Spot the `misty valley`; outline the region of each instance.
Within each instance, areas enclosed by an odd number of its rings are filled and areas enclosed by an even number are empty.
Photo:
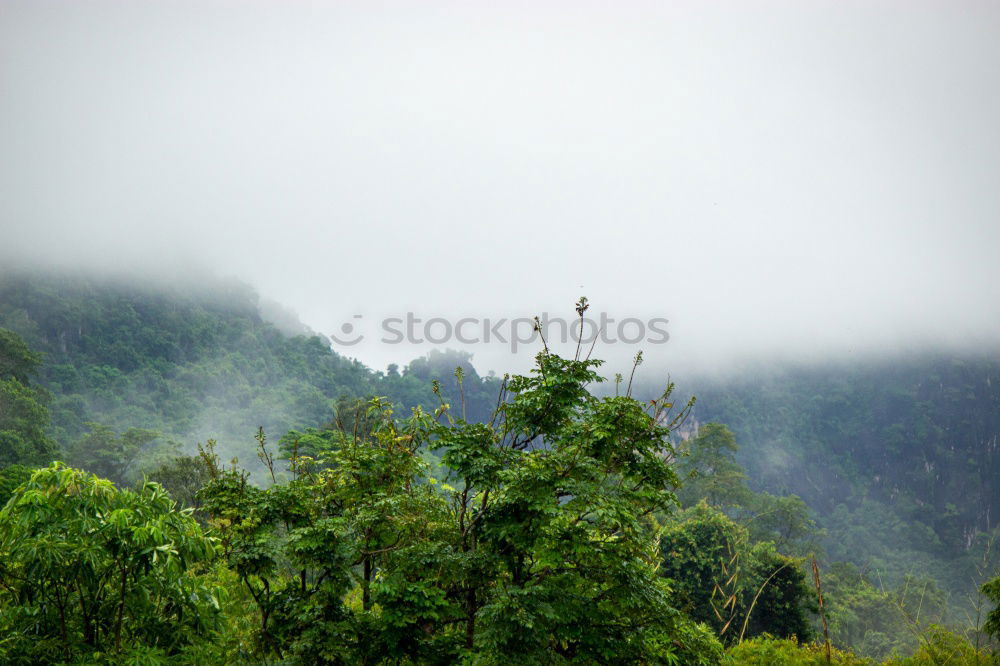
[[[377,371],[353,359],[286,313],[263,307],[254,289],[233,279],[172,283],[48,271],[6,271],[0,285],[0,664],[811,664],[994,664],[1000,632],[1000,386],[996,353],[928,351],[875,359],[750,364],[727,373],[686,371],[667,380],[637,357],[630,367],[609,367],[583,345],[538,343],[534,368],[523,374],[480,374],[468,353],[444,349]]]
[[[0,666],[1000,666],[1000,0],[516,2],[356,0],[0,0]]]

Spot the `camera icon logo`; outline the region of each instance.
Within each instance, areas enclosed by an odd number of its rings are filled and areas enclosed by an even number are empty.
[[[340,335],[333,333],[330,334],[330,338],[339,345],[346,346],[352,346],[357,344],[364,339],[364,334],[360,333],[355,334],[356,325],[350,321],[346,321],[340,327]],[[352,319],[361,319],[363,315],[355,314]]]

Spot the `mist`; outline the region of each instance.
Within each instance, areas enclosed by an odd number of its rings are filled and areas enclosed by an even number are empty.
[[[885,356],[920,349],[995,349],[1000,341],[1000,186],[1000,95],[994,82],[1000,61],[1000,6],[995,3],[631,3],[614,7],[593,3],[432,3],[165,3],[7,1],[0,5],[0,257],[8,265],[178,277],[208,271],[245,280],[323,335],[339,335],[346,322],[366,336],[356,345],[334,347],[375,367],[405,362],[431,345],[381,343],[379,323],[387,317],[514,318],[546,313],[571,319],[579,295],[613,318],[668,319],[669,342],[644,347],[647,364],[716,367],[747,359]],[[523,370],[539,347],[454,342],[441,345],[470,350],[482,370]],[[622,365],[642,344],[600,345],[595,353]]]

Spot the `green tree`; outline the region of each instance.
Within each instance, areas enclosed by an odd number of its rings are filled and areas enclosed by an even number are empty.
[[[413,452],[425,440],[428,420],[418,409],[410,420],[396,421],[389,403],[375,398],[366,415],[366,438],[344,430],[289,434],[284,441],[291,453],[291,480],[282,480],[269,451],[262,431],[258,435],[259,452],[274,483],[264,490],[249,484],[246,472],[221,466],[211,445],[201,451],[213,478],[200,493],[205,507],[221,536],[226,558],[255,604],[259,620],[255,652],[306,664],[363,663],[406,651],[416,654],[412,645],[399,646],[404,625],[423,619],[415,607],[399,622],[381,621],[392,613],[385,605],[376,612],[372,599],[375,579],[389,577],[394,553],[426,537],[428,525],[445,504],[430,484],[418,482],[426,476],[423,461]]]
[[[996,641],[1000,642],[1000,575],[981,586],[981,591],[995,606],[988,614],[985,622],[983,628],[985,632],[993,637]]]
[[[46,391],[28,385],[29,379],[41,363],[41,356],[32,352],[20,337],[8,330],[0,329],[0,466],[16,464],[46,464],[56,455],[57,447],[45,432],[49,422],[49,415],[46,403],[49,397]]]
[[[745,528],[703,501],[668,520],[660,537],[661,574],[672,581],[677,605],[695,619],[710,625],[729,643],[765,633],[780,637],[811,638],[809,616],[813,609],[812,593],[807,585],[801,561],[781,554],[771,542],[752,543]]]
[[[451,413],[457,410],[443,400],[432,418],[418,409],[410,419],[397,420],[385,400],[372,400],[361,428],[294,433],[282,439],[282,451],[292,452],[290,481],[283,479],[260,436],[260,454],[275,484],[265,490],[251,486],[244,472],[222,468],[210,449],[204,455],[213,462],[214,478],[202,492],[205,508],[220,531],[228,561],[258,606],[260,652],[298,663],[376,663],[384,659],[434,663],[668,663],[709,664],[721,660],[721,647],[708,629],[692,622],[670,604],[670,583],[657,574],[659,528],[652,515],[673,510],[677,480],[672,468],[667,395],[647,408],[627,396],[596,398],[586,388],[598,380],[597,361],[564,359],[545,351],[531,375],[509,378],[492,423],[473,423]],[[424,460],[429,449],[440,455],[443,470],[433,471]]]
[[[216,622],[217,601],[193,570],[200,562],[208,562],[216,552],[213,540],[205,536],[188,511],[178,511],[169,495],[155,483],[145,483],[135,491],[117,489],[111,482],[58,463],[35,472],[0,512],[0,636],[0,662],[44,664],[104,655],[113,663],[123,663],[127,655],[143,654],[165,658],[181,651],[193,640],[207,636]]]
[[[741,506],[746,502],[749,492],[745,484],[746,476],[742,467],[733,458],[738,450],[735,436],[726,426],[718,423],[708,423],[699,427],[696,437],[684,442],[678,464],[679,474],[684,483],[678,495],[683,506],[693,506],[703,499],[710,505],[720,507]]]
[[[942,622],[946,614],[948,600],[932,579],[905,574],[897,585],[885,588],[878,580],[872,581],[853,564],[838,562],[826,567],[822,582],[832,643],[841,647],[851,647],[861,655],[881,660],[895,654],[912,653],[926,639],[934,625]]]
[[[200,507],[200,501],[197,496],[198,491],[211,479],[210,472],[204,461],[199,456],[177,456],[162,463],[149,472],[148,476],[149,480],[157,483],[164,487],[181,506],[195,509],[196,516]]]
[[[810,615],[818,611],[813,591],[807,582],[802,559],[788,557],[778,551],[772,542],[758,542],[750,547],[747,559],[748,579],[749,583],[742,597],[744,629],[740,632],[746,637],[765,634],[781,637],[796,637],[801,640],[809,640],[814,635],[811,628]]]
[[[657,663],[675,659],[694,664],[713,658],[713,642],[706,635],[688,645],[673,641],[687,620],[671,606],[669,584],[655,573],[657,532],[653,513],[669,511],[677,501],[673,491],[679,483],[668,461],[672,456],[670,420],[664,417],[672,405],[667,393],[646,408],[627,395],[597,399],[586,388],[600,379],[597,361],[564,359],[547,352],[540,353],[531,375],[513,377],[506,385],[507,395],[492,426],[456,420],[438,427],[435,442],[451,475],[451,555],[458,567],[446,589],[459,600],[456,620],[463,622],[465,647],[498,662],[531,663],[614,660]]]
[[[10,465],[0,470],[0,508],[2,508],[18,487],[30,479],[34,469],[20,465]]]
[[[696,620],[708,624],[727,638],[739,632],[738,610],[738,598],[746,585],[741,558],[747,539],[746,530],[724,514],[703,501],[668,520],[660,536],[661,575],[671,580],[677,605]]]
[[[780,552],[799,557],[804,557],[820,550],[819,539],[822,534],[812,517],[809,508],[802,499],[795,495],[779,496],[764,492],[749,492],[745,500],[745,506],[738,512],[741,520],[748,529],[751,541],[758,542],[771,541]]]
[[[136,479],[142,467],[153,468],[157,460],[176,447],[170,443],[158,444],[161,436],[157,431],[139,428],[130,428],[119,434],[110,427],[102,424],[92,422],[87,424],[89,432],[70,449],[69,458],[72,463],[101,477],[109,479],[119,485],[126,485]]]
[[[26,385],[42,363],[42,358],[40,354],[33,352],[22,338],[12,331],[0,328],[0,378],[7,379],[13,379]]]

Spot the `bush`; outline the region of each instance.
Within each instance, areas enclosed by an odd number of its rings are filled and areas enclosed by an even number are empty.
[[[809,644],[801,644],[795,639],[778,639],[765,634],[753,639],[747,640],[729,649],[726,654],[725,665],[730,666],[827,666],[825,645]],[[831,650],[831,663],[840,666],[873,666],[872,660],[856,656],[850,652],[835,649]]]
[[[0,637],[0,663],[44,664],[97,656],[112,662],[155,661],[154,656],[176,654],[192,641],[207,636],[217,624],[219,606],[213,591],[192,569],[215,555],[216,541],[204,535],[189,510],[179,511],[170,496],[156,483],[144,483],[135,491],[118,489],[110,482],[57,462],[33,473],[28,481],[20,486],[0,512]]]

